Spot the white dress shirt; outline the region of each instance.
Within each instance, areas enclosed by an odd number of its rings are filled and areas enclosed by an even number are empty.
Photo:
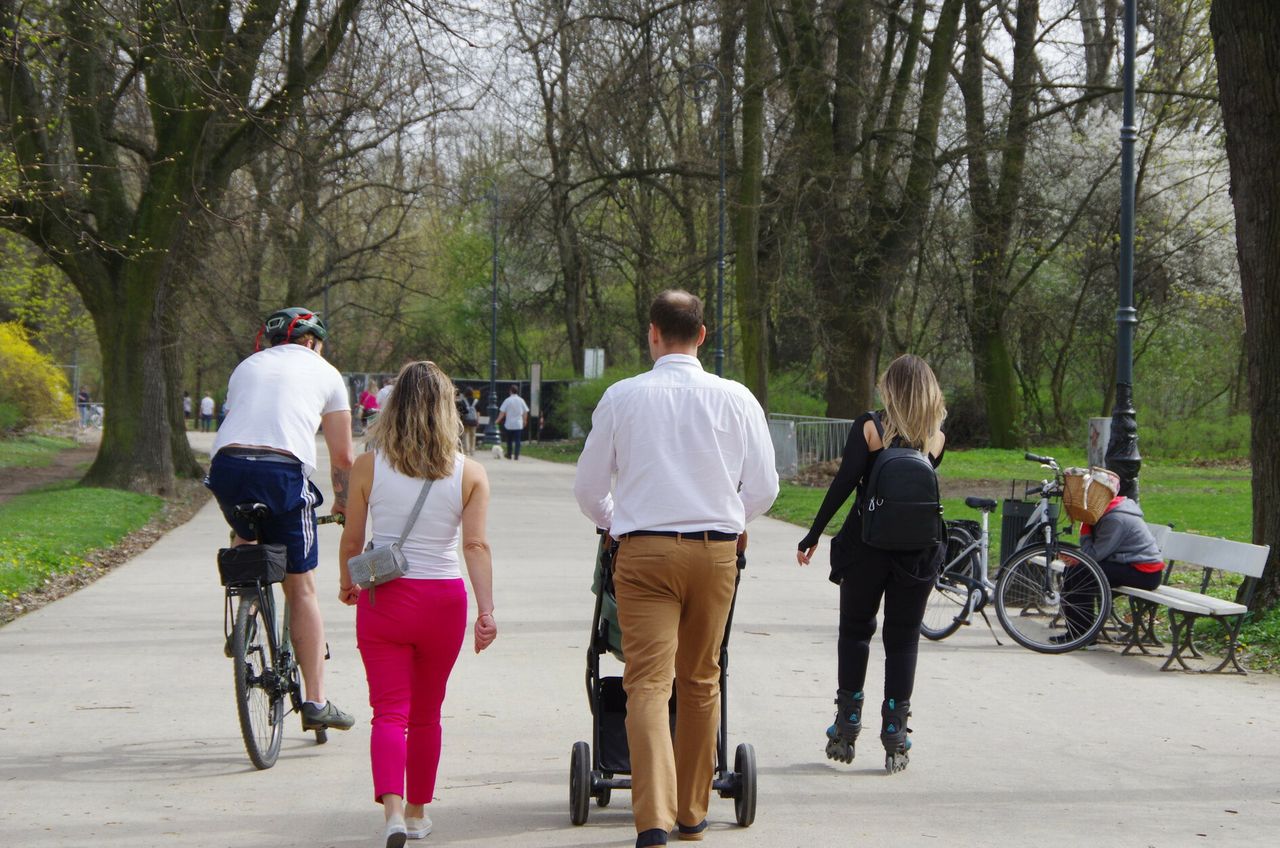
[[[584,515],[616,537],[639,530],[743,532],[747,523],[770,508],[778,492],[778,479],[766,417],[756,398],[741,384],[706,373],[697,358],[683,353],[659,357],[651,371],[616,383],[607,390],[593,414],[592,427],[576,467],[575,494]]]

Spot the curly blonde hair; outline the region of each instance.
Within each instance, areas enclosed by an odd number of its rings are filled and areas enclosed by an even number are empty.
[[[462,425],[454,400],[456,390],[450,378],[432,361],[419,361],[406,364],[395,379],[394,388],[374,424],[370,441],[374,450],[380,452],[395,470],[412,478],[439,480],[453,473]]]
[[[883,442],[888,445],[898,436],[910,447],[923,451],[927,450],[930,441],[938,431],[947,413],[943,396],[935,376],[926,362],[918,356],[905,354],[894,359],[879,379],[877,387],[885,406]]]

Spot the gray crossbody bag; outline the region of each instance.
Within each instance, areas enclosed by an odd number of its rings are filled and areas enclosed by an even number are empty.
[[[402,546],[419,515],[434,481],[429,479],[424,484],[399,539],[383,547],[374,548],[371,540],[365,551],[349,559],[348,570],[353,584],[369,591],[370,606],[374,604],[375,587],[402,577],[408,571],[408,564],[402,550]]]

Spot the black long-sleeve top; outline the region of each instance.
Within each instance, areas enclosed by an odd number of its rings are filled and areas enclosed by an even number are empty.
[[[878,432],[884,433],[875,413],[869,412],[857,418],[852,425],[843,453],[840,466],[815,517],[808,534],[799,542],[798,549],[807,550],[816,545],[823,531],[832,518],[859,486],[864,484],[871,468],[884,448],[872,451],[866,441],[864,428],[867,421],[874,421]],[[851,529],[859,529],[858,535],[860,539],[860,516],[856,509],[849,516],[848,522],[859,522]],[[937,457],[928,456],[935,469],[940,464],[945,453],[945,445]]]

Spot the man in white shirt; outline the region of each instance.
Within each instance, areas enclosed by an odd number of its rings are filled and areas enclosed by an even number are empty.
[[[237,536],[235,544],[252,542],[254,534],[246,519],[234,513],[237,504],[264,503],[271,512],[258,526],[257,541],[286,545],[289,554],[284,589],[290,608],[292,641],[304,682],[303,729],[350,729],[355,720],[325,698],[323,671],[326,639],[312,571],[318,566],[315,508],[324,498],[309,478],[317,466],[315,431],[322,429],[329,452],[335,501],[332,513],[345,513],[353,453],[349,397],[345,379],[320,355],[328,332],[320,317],[302,307],[290,307],[269,315],[260,334],[271,346],[243,360],[230,377],[227,397],[228,413],[214,441],[210,471],[205,481]]]
[[[213,429],[213,422],[215,407],[214,398],[207,392],[200,401],[199,412],[200,431],[209,431]]]
[[[509,388],[509,396],[501,405],[497,423],[502,427],[502,434],[505,445],[505,455],[507,459],[518,460],[521,446],[525,421],[529,408],[519,393],[519,385],[511,384]]]
[[[650,310],[649,345],[655,364],[650,372],[616,383],[607,390],[593,414],[592,427],[578,463],[574,494],[587,517],[618,541],[614,578],[626,665],[624,674],[637,848],[666,844],[669,831],[676,826],[682,839],[702,838],[714,771],[720,707],[719,650],[735,591],[737,554],[746,548],[745,524],[771,507],[779,488],[765,412],[743,385],[705,373],[695,355],[706,335],[700,299],[684,291],[665,291],[655,299]],[[667,718],[673,677],[678,694],[674,752]]]

